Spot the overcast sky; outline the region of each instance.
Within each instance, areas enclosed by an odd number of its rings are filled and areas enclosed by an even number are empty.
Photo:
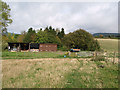
[[[51,26],[50,25],[55,28],[62,28],[62,26],[65,30],[65,34],[66,33],[72,32],[80,28],[84,29],[91,33],[100,33],[105,32],[114,33],[118,32],[118,3],[116,2],[108,2],[104,3],[98,2],[60,2],[43,2],[45,3],[39,2],[6,2],[10,5],[11,11],[11,17],[13,21],[13,23],[12,24],[8,26],[8,31],[17,33],[21,33],[22,31],[26,31],[31,27],[35,29],[44,28],[47,26]]]

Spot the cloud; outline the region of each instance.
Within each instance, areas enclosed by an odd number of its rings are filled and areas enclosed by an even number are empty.
[[[118,9],[117,3],[111,2],[113,3],[109,3],[95,2],[97,3],[87,2],[65,2],[49,2],[51,3],[45,2],[46,3],[40,2],[36,2],[38,3],[32,2],[9,2],[8,4],[10,5],[11,11],[11,18],[13,19],[13,23],[8,27],[8,31],[19,33],[22,31],[27,31],[28,29],[28,28],[32,27],[35,29],[44,28],[47,26],[52,26],[55,28],[62,28],[62,26],[65,30],[65,33],[67,33],[75,31],[77,29],[81,28],[86,30],[91,33],[102,32],[118,32],[118,12],[117,7]]]

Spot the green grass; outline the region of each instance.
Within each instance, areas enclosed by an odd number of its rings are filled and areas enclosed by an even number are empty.
[[[97,39],[102,49],[104,49],[106,51],[118,51],[118,39]]]
[[[118,88],[118,64],[114,64],[110,62],[100,61],[79,60],[71,59],[56,59],[46,60],[42,59],[44,60],[33,61],[27,60],[5,60],[1,63],[3,63],[2,69],[3,67],[3,78],[2,87],[5,88]],[[97,66],[100,65],[104,65],[104,68],[101,68]]]
[[[59,58],[63,57],[64,58],[63,56],[64,52],[60,53],[62,52],[11,52],[5,51],[7,52],[2,52],[2,58],[5,59],[30,59],[43,58]]]
[[[66,57],[64,57],[64,56],[66,52],[64,51],[50,52],[11,52],[5,51],[3,52],[2,53],[2,59],[33,59],[46,58],[78,58],[76,54],[75,56],[75,52],[72,52],[70,56],[66,55]],[[82,56],[79,58],[90,58],[93,56]],[[77,53],[82,53],[80,52],[79,52]]]
[[[80,65],[79,68],[76,69],[69,73],[67,73],[66,77],[68,85],[67,83],[65,86],[65,88],[76,88],[74,87],[79,88],[117,88],[118,86],[118,77],[117,79],[118,73],[118,69],[117,65],[114,65],[110,63],[109,62],[109,66],[105,64],[102,64],[102,63],[99,65],[103,65],[106,67],[104,68],[97,68],[97,69],[90,66],[94,63],[96,63],[97,66],[97,63],[95,62],[89,62],[89,64],[87,66],[85,65],[81,67]],[[87,67],[89,67],[93,68],[92,70],[90,69],[85,68]],[[80,68],[83,68],[81,72]],[[99,61],[97,62],[100,63]],[[81,61],[80,63],[82,63]],[[89,72],[90,70],[90,74]]]

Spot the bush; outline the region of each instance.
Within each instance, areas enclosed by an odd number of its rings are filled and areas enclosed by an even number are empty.
[[[65,51],[67,51],[69,49],[65,46],[61,46],[63,47],[58,48],[58,50]]]
[[[84,30],[80,29],[76,31],[75,31],[72,33],[70,33],[64,36],[63,41],[63,42],[66,46],[68,49],[73,48],[78,48],[82,50],[93,51],[101,49],[100,48],[100,46],[97,40],[94,40],[94,37],[89,33]]]

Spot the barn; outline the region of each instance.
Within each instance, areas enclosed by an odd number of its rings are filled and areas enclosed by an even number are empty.
[[[8,43],[8,50],[12,52],[18,52],[18,51],[22,52],[26,52],[30,51],[31,52],[35,52],[48,51],[57,51],[57,44],[46,43],[42,44],[44,43]]]

